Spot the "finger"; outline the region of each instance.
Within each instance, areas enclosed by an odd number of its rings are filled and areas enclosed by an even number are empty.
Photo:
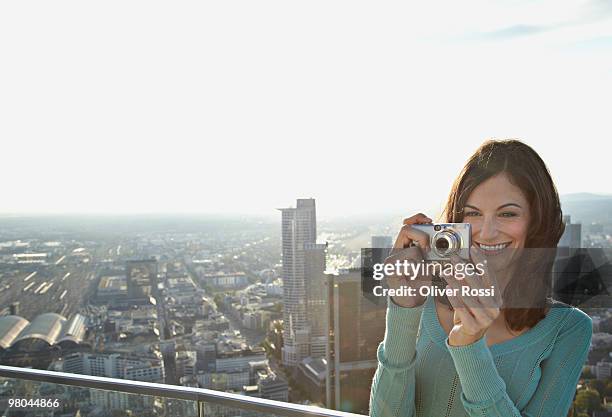
[[[396,249],[403,249],[408,247],[411,245],[412,241],[409,237],[404,231],[404,227],[402,227],[399,232],[395,240],[393,247],[392,253],[394,253]]]
[[[483,330],[487,329],[492,323],[495,317],[488,315],[490,314],[485,313],[483,309],[473,309],[465,305],[460,297],[456,297],[455,303],[459,306],[455,308],[455,313],[458,318],[466,329],[469,329],[471,333],[481,332]]]
[[[450,263],[451,263],[453,267],[453,271],[455,271],[455,278],[459,281],[469,278],[465,272],[465,267],[466,261],[461,258],[458,255],[454,254],[449,257]],[[461,273],[461,275],[458,274]]]
[[[447,273],[442,277],[445,279],[449,286],[454,292],[457,298],[461,304],[470,309],[474,309],[493,308],[497,305],[489,300],[483,301],[476,295],[471,295],[470,291],[471,287],[463,281],[459,281]]]
[[[471,260],[475,263],[479,262],[486,263],[486,258],[484,254],[480,248],[474,244],[470,247],[470,256]]]
[[[459,271],[465,271],[465,261],[456,255],[451,255],[449,259],[452,266],[452,271],[454,272],[452,282],[458,290],[458,296],[465,305],[471,307],[478,307],[479,303],[474,303],[471,296],[464,296],[463,291],[464,287],[472,288],[473,286],[466,282],[467,278],[467,274],[458,272]],[[458,266],[461,265],[461,268]]]
[[[477,321],[465,307],[459,307],[454,309],[454,314],[461,323],[470,333],[474,333],[480,330],[480,327]],[[454,316],[454,321],[456,320]]]
[[[479,265],[484,272],[482,275],[476,275],[473,279],[480,281],[483,288],[493,288],[495,294],[491,298],[496,305],[502,305],[501,290],[495,275],[488,267],[486,257],[477,246],[472,246],[470,249],[470,256],[475,264]]]
[[[467,297],[461,296],[461,288],[464,284],[460,284],[452,278],[449,278],[449,286],[453,289],[457,289],[454,293],[459,294],[456,296],[450,295],[448,298],[454,308],[456,316],[461,322],[464,327],[472,333],[479,332],[488,328],[498,316],[501,311],[497,308],[488,308],[481,304],[477,298],[473,297]]]
[[[447,284],[447,288],[451,290],[447,293],[447,297],[454,308],[464,308],[465,305],[460,295],[461,291],[460,286],[453,276],[444,269],[441,274],[441,278],[443,278]]]
[[[397,260],[402,261],[406,260],[412,262],[418,262],[422,260],[423,256],[421,250],[417,247],[402,248],[404,249],[398,248],[394,249],[389,257],[385,259],[385,263],[395,263]]]
[[[439,275],[442,279],[448,283],[451,281],[450,283],[456,283],[457,280],[448,266],[450,264],[446,263],[442,263],[442,265],[441,270]]]
[[[484,284],[481,276],[475,276],[475,267],[470,263],[456,255],[451,255],[450,260],[453,266],[456,276],[461,273],[457,271],[463,271],[460,276],[455,278],[461,283],[462,288],[465,286],[477,291],[481,290],[490,289],[482,284]],[[498,306],[493,296],[462,295],[467,306],[479,308],[483,306],[493,308]],[[468,265],[473,268],[468,269]]]
[[[447,293],[447,298],[453,308],[454,309],[463,308],[464,306],[463,304],[457,296],[451,294],[454,294],[454,290],[452,293]],[[452,290],[454,288],[452,287],[448,287]]]
[[[404,219],[403,222],[404,225],[421,224],[423,224],[432,223],[432,219],[422,213],[419,213],[415,215]]]
[[[487,261],[486,257],[478,247],[473,244],[470,249],[470,257],[473,263],[481,265],[481,266],[485,273],[481,277],[485,284],[483,285],[489,286],[493,284],[489,272]]]
[[[394,245],[394,249],[406,248],[412,243],[418,243],[418,246],[422,248],[427,251],[430,249],[430,238],[428,234],[420,230],[415,229],[409,225],[404,225],[400,230],[398,236]]]
[[[479,307],[467,307],[470,312],[482,328],[486,328],[490,327],[494,320],[498,317],[499,313],[499,309],[495,308],[487,308],[482,305]]]
[[[431,223],[432,219],[422,213],[417,214],[403,220],[403,226],[409,226],[415,224],[424,224]],[[403,234],[400,229],[398,236],[394,245],[394,248],[404,248],[410,245],[414,239],[411,238],[409,234]]]

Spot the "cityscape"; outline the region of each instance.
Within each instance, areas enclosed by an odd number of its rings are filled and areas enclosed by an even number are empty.
[[[431,2],[154,1],[0,1],[0,137],[2,142],[0,226],[0,417],[565,417],[612,417],[612,192],[610,174],[612,76],[612,0]],[[464,217],[463,235],[444,234],[447,225],[422,225],[435,249],[421,259],[422,242],[399,234],[405,220],[420,213],[438,223]],[[452,246],[479,246],[468,263],[449,256]],[[487,261],[487,271],[477,279],[465,270]],[[454,253],[468,262],[469,250]],[[395,241],[406,251],[391,252]]]
[[[318,220],[315,198],[298,198],[294,206],[278,209],[276,218],[248,216],[49,216],[0,218],[0,364],[111,378],[203,388],[261,398],[367,414],[371,380],[377,365],[376,350],[384,335],[386,299],[364,295],[360,255],[363,248],[389,249],[402,218]],[[612,265],[612,198],[584,194],[563,197],[565,232],[558,246],[552,285],[556,299],[581,307],[593,320],[593,340],[574,403],[574,413],[612,412]],[[128,395],[109,391],[22,385],[0,379],[0,413],[8,409],[8,399],[25,392],[61,399],[58,408],[17,415],[82,416],[150,416],[197,415],[189,404],[169,404],[153,397]],[[211,406],[215,415],[226,415],[222,409]]]

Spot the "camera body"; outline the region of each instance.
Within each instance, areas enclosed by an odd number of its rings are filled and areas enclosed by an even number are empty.
[[[415,229],[423,231],[429,235],[431,251],[426,256],[426,260],[439,261],[449,260],[450,256],[455,254],[466,260],[470,260],[471,234],[471,225],[468,223],[441,223],[437,224],[417,224],[410,226]]]

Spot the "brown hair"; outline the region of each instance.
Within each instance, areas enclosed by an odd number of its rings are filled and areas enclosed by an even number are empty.
[[[503,299],[528,299],[528,308],[503,308],[507,327],[516,331],[536,325],[546,315],[546,302],[550,292],[553,265],[556,246],[564,231],[564,226],[558,193],[547,167],[539,155],[529,146],[518,140],[507,140],[490,140],[483,143],[469,159],[453,185],[444,211],[447,222],[462,222],[464,207],[470,194],[479,184],[500,173],[505,173],[513,184],[521,189],[529,203],[531,217],[528,234],[525,244],[525,248],[550,248],[538,254],[536,262],[532,251],[530,260],[522,260],[517,264],[520,268],[514,275],[503,294]]]

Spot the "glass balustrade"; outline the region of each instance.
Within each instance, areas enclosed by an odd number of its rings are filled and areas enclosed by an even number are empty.
[[[29,369],[0,366],[0,416],[5,417],[152,417],[267,417],[285,416],[348,417],[358,415],[320,408],[196,388],[168,385]]]

